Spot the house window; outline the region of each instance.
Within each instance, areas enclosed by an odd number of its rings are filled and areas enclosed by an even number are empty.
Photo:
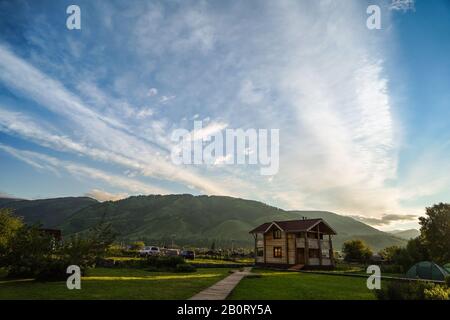
[[[327,249],[322,249],[322,257],[329,258],[329,250]]]
[[[282,256],[282,248],[280,247],[274,247],[273,250],[273,257],[276,258],[281,258]]]
[[[281,230],[277,229],[278,230],[274,230],[273,233],[273,238],[276,239],[281,239]]]
[[[257,248],[257,256],[259,257],[263,257],[264,255],[264,251],[262,247],[261,248]]]

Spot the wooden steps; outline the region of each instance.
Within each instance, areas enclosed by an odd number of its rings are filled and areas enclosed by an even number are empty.
[[[296,271],[300,270],[305,266],[302,264],[297,264],[293,266],[288,269],[288,270],[292,270]]]

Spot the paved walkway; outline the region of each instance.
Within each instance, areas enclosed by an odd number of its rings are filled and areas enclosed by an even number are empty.
[[[243,278],[251,273],[251,267],[245,267],[243,271],[237,271],[208,288],[198,293],[189,299],[191,300],[225,300],[231,292],[241,280]]]

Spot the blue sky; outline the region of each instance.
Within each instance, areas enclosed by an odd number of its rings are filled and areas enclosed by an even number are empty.
[[[169,193],[218,194],[258,200],[287,209],[320,209],[355,216],[382,229],[417,227],[416,217],[422,214],[425,206],[450,199],[450,124],[450,3],[446,1],[397,1],[397,8],[387,1],[21,1],[0,1],[0,193],[27,198],[88,195],[100,200],[117,199],[136,194]],[[211,132],[232,128],[280,129],[280,171],[274,176],[261,176],[256,165],[174,165],[170,159],[172,130],[183,128],[192,131],[194,120],[201,120]],[[377,4],[381,7],[382,30],[369,30],[366,26],[368,4]],[[81,7],[81,30],[67,30],[66,9],[72,3]]]

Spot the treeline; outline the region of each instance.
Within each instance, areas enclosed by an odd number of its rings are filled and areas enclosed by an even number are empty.
[[[67,277],[66,270],[68,266],[73,265],[79,266],[83,274],[106,254],[107,250],[114,241],[116,235],[112,230],[110,225],[106,223],[100,223],[88,230],[85,234],[71,237],[63,242],[36,225],[29,226],[23,223],[22,219],[13,215],[11,209],[0,209],[0,267],[7,269],[8,277],[33,278],[40,280],[63,280]]]
[[[430,260],[439,264],[444,264],[450,262],[450,204],[440,203],[426,209],[426,216],[419,218],[420,230],[420,235],[416,238],[409,240],[405,247],[391,246],[380,251],[379,254],[383,259],[387,263],[400,266],[404,273],[410,267],[417,262]],[[344,259],[347,261],[357,261],[367,263],[371,261],[373,254],[372,250],[361,240],[352,240],[344,243],[343,247]]]

